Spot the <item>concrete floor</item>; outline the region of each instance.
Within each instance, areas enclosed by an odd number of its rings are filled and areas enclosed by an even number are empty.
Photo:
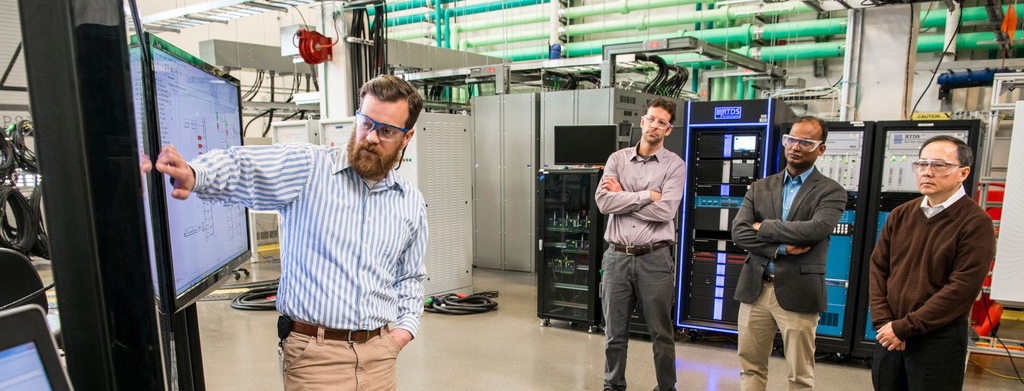
[[[567,323],[555,322],[549,327],[541,327],[536,314],[535,274],[475,269],[475,291],[500,290],[499,311],[481,315],[459,316],[424,314],[418,338],[403,351],[398,360],[399,390],[601,390],[603,375],[603,335],[591,334],[582,329],[571,329]],[[206,379],[209,390],[280,390],[281,383],[277,360],[276,313],[231,310],[227,301],[198,303]],[[693,342],[681,337],[677,343],[677,370],[680,390],[739,390],[739,369],[734,342]],[[870,370],[863,361],[853,360],[845,363],[819,362],[816,368],[816,387],[821,390],[871,390]],[[642,338],[631,339],[627,378],[632,390],[651,390],[655,384],[650,342]],[[987,374],[973,364],[968,369],[964,390],[1021,390],[1021,384]],[[770,363],[769,390],[786,390],[787,367],[783,358],[773,356]],[[1008,359],[975,355],[975,360],[1000,373],[1012,374]],[[255,280],[275,278],[280,271],[275,263],[262,263],[252,271]],[[1004,324],[1004,329],[1016,329],[1011,338],[1021,338],[1021,326]]]
[[[408,345],[398,359],[399,390],[441,390],[602,390],[604,335],[586,333],[585,329],[573,329],[565,322],[553,322],[550,327],[541,327],[536,314],[536,274],[475,269],[474,292],[500,290],[499,311],[462,317],[424,313],[418,338]],[[231,309],[228,301],[205,301],[198,304],[207,390],[282,390],[277,356],[276,311],[250,312]],[[677,339],[678,390],[739,390],[739,368],[734,342],[692,342],[682,337]],[[846,362],[819,361],[816,367],[816,382],[818,390],[871,390],[870,369],[863,360],[850,360]],[[635,337],[630,343],[627,377],[631,390],[651,390],[655,385],[650,341]],[[975,364],[969,364],[963,390],[994,391],[1024,389],[1016,379],[1003,379],[985,372]],[[787,368],[784,359],[774,355],[770,361],[769,390],[786,390]],[[973,355],[972,360],[997,373],[1014,375],[1009,360],[1004,357]],[[253,281],[277,278],[280,273],[279,263],[263,262],[250,266]],[[1007,338],[1024,340],[1024,322],[1003,320],[1000,331]],[[47,262],[36,262],[44,283],[52,283],[52,273]],[[1024,360],[1017,360],[1019,369],[1024,370]]]

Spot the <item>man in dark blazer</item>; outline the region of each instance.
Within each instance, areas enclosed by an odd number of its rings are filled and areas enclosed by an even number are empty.
[[[749,252],[740,276],[734,298],[741,302],[738,321],[739,340],[738,348],[741,365],[741,389],[745,391],[766,390],[769,358],[777,328],[781,332],[787,361],[790,367],[789,390],[811,390],[814,386],[813,378],[815,334],[820,312],[827,307],[825,281],[826,261],[830,235],[836,226],[847,201],[847,195],[844,187],[813,169],[816,159],[824,153],[828,129],[824,122],[814,117],[802,117],[782,139],[787,165],[786,169],[752,184],[733,223],[732,236],[735,243]]]

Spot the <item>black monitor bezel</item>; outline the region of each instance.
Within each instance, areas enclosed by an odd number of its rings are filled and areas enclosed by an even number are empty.
[[[159,288],[157,292],[163,308],[169,312],[176,313],[190,306],[206,295],[215,290],[233,275],[233,271],[251,257],[252,240],[250,235],[246,235],[246,248],[241,254],[230,260],[179,294],[175,286],[173,261],[168,234],[167,203],[165,186],[169,185],[163,174],[153,171],[149,176],[150,205],[153,218],[154,240]],[[239,105],[239,123],[242,124],[240,81],[222,70],[195,57],[190,55],[156,36],[146,33],[151,52],[160,51],[227,82],[235,87]],[[151,105],[146,105],[146,125],[145,134],[149,142],[144,144],[144,150],[153,160],[160,151],[153,151],[152,145],[161,145],[158,122],[159,112],[156,104],[155,72],[152,64],[145,64],[149,67],[143,67],[143,73],[148,72],[149,77],[143,79],[152,93],[146,97],[153,100]],[[247,213],[245,220],[247,234],[251,228]],[[244,139],[240,131],[239,138],[240,145]]]
[[[557,143],[559,129],[570,128],[607,128],[609,133],[613,134],[611,148],[611,154],[620,149],[619,148],[618,131],[619,129],[617,125],[613,124],[575,124],[571,125],[556,125],[553,129],[553,136],[555,143],[553,150],[554,154],[554,164],[561,166],[577,166],[581,165],[592,166],[600,166],[605,164],[607,160],[599,162],[568,162],[560,160],[558,154],[559,149]]]
[[[0,312],[0,351],[16,347],[30,342],[34,343],[50,386],[55,391],[71,391],[72,389],[67,375],[57,353],[55,342],[46,322],[44,310],[36,304],[30,304]]]

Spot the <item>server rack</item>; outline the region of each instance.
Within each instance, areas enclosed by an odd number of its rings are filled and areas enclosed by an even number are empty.
[[[867,222],[866,215],[867,204],[863,200],[869,199],[869,185],[875,129],[874,122],[828,122],[829,133],[824,154],[815,162],[815,168],[824,175],[836,181],[846,189],[848,197],[846,206],[839,223],[830,237],[825,279],[828,302],[828,307],[820,316],[816,334],[816,352],[821,353],[849,354],[854,340],[857,299],[856,291],[859,285],[862,267],[867,267],[861,261],[863,255]],[[780,152],[780,170],[784,168],[785,162]],[[785,124],[785,133],[789,132],[793,124]]]
[[[541,170],[538,176],[537,236],[540,240],[536,250],[535,267],[538,272],[538,317],[542,319],[544,327],[549,325],[551,319],[589,325],[589,332],[596,332],[603,323],[599,294],[600,275],[605,219],[598,209],[595,196],[603,171],[596,169],[581,169]]]
[[[916,179],[910,164],[917,159],[920,147],[927,139],[939,135],[949,135],[963,139],[976,152],[981,135],[980,120],[948,120],[943,121],[886,121],[877,123],[872,156],[870,185],[866,211],[865,243],[862,256],[858,292],[857,315],[855,319],[854,339],[851,354],[858,357],[871,357],[876,343],[875,332],[871,325],[868,297],[870,265],[870,257],[879,233],[889,214],[894,208],[921,195],[917,190]],[[973,197],[977,187],[973,169],[971,174],[963,184],[969,197]]]
[[[737,333],[738,302],[733,297],[746,253],[731,241],[731,224],[751,183],[772,173],[778,165],[779,137],[783,123],[794,120],[793,112],[780,99],[702,102],[687,102],[685,159],[689,164],[682,207],[677,284],[676,325],[685,329]]]

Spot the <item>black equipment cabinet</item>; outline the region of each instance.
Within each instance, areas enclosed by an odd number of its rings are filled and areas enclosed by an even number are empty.
[[[779,164],[779,134],[784,123],[793,121],[795,115],[780,99],[766,100],[687,102],[685,128],[674,130],[686,132],[684,157],[688,169],[681,209],[681,220],[676,307],[676,326],[690,330],[701,330],[736,334],[739,303],[733,298],[746,253],[731,241],[731,226],[750,184],[777,171]]]
[[[868,297],[869,289],[870,257],[879,233],[889,214],[895,207],[921,196],[916,187],[916,177],[912,170],[911,163],[918,159],[920,146],[929,138],[939,135],[949,135],[961,138],[976,152],[981,136],[980,120],[945,120],[941,121],[885,121],[876,123],[876,134],[873,145],[870,182],[867,199],[857,201],[865,204],[865,225],[858,285],[856,314],[851,355],[859,357],[872,357],[875,343],[875,331],[871,325]],[[965,180],[964,187],[968,197],[974,197],[977,180],[973,173]]]
[[[539,240],[535,260],[538,273],[538,302],[537,313],[546,327],[552,319],[588,325],[591,332],[598,331],[603,320],[599,296],[600,273],[605,219],[598,209],[594,198],[603,171],[596,169],[541,170],[538,176],[537,231]]]

